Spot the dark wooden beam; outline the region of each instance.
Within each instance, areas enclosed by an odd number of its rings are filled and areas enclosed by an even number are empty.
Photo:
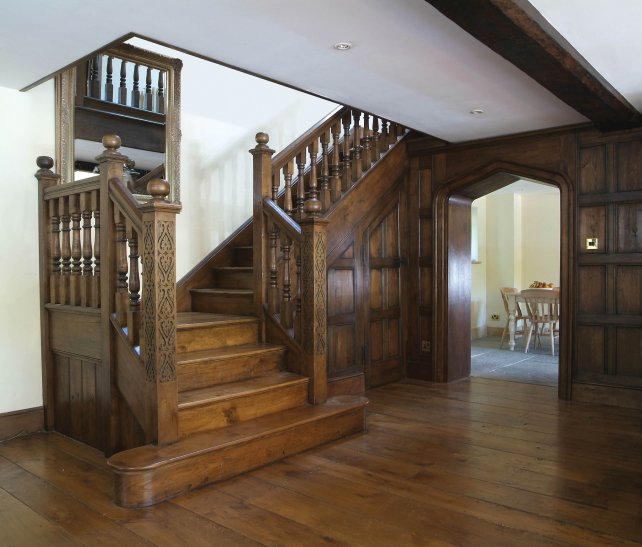
[[[527,0],[425,0],[467,32],[523,71],[567,104],[588,118],[602,131],[630,128],[641,125],[641,114],[591,66]]]

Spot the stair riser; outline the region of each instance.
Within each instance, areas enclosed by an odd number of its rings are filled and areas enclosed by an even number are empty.
[[[177,334],[177,352],[180,353],[190,351],[221,348],[227,346],[255,343],[258,339],[258,322],[245,322],[238,323],[215,325],[210,325],[196,328],[184,329],[178,329]]]
[[[192,311],[199,312],[222,314],[247,315],[252,315],[254,311],[253,295],[225,295],[206,293],[192,293]]]
[[[215,288],[232,289],[253,289],[253,272],[237,271],[230,271],[219,269],[214,271],[215,277]]]
[[[271,389],[217,402],[199,405],[194,407],[179,409],[179,436],[184,437],[196,433],[222,428],[229,425],[253,419],[262,416],[305,405],[307,401],[308,381],[303,381],[283,386],[276,386]]]
[[[199,451],[188,457],[162,464],[150,469],[121,471],[115,468],[115,501],[119,506],[131,508],[149,506],[202,486],[238,475],[242,473],[330,441],[363,431],[365,427],[365,407],[360,407],[339,415],[328,416],[313,422],[296,424],[290,428],[264,434],[240,443],[228,445],[209,451]]]
[[[253,264],[253,247],[236,247],[234,250],[234,257],[233,262],[235,266],[240,266],[251,267]]]
[[[177,369],[178,391],[182,391],[207,387],[219,384],[237,381],[262,375],[281,370],[283,366],[284,350],[281,349],[226,359],[217,359],[209,361],[200,361],[196,363],[177,363]]]

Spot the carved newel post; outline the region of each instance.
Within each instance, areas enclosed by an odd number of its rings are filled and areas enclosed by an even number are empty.
[[[39,256],[40,288],[41,349],[44,360],[43,373],[43,385],[47,388],[43,396],[43,405],[45,413],[45,427],[49,430],[54,427],[54,420],[53,403],[55,399],[55,384],[53,374],[53,359],[49,350],[48,339],[48,314],[44,306],[48,303],[58,303],[59,295],[60,267],[60,248],[59,227],[60,219],[58,213],[57,200],[49,200],[48,205],[44,198],[44,192],[46,188],[54,186],[59,183],[60,176],[50,171],[54,164],[53,158],[46,156],[39,156],[36,161],[38,169],[35,176],[38,181]]]
[[[147,191],[152,197],[148,202],[140,207],[142,214],[142,252],[143,286],[141,340],[141,356],[146,373],[151,440],[158,444],[168,444],[178,439],[176,353],[176,242],[175,229],[176,217],[182,206],[167,202],[170,191],[170,183],[161,179],[152,179],[147,186]]]
[[[267,300],[266,287],[266,278],[268,270],[267,258],[268,254],[268,227],[263,212],[263,198],[271,196],[272,188],[272,156],[275,152],[267,145],[269,138],[267,133],[260,132],[256,134],[256,146],[248,151],[253,155],[253,266],[255,294],[254,299],[256,317],[263,317],[263,307]],[[261,334],[261,340],[265,336]]]
[[[310,378],[309,391],[309,401],[314,404],[321,404],[327,400],[327,309],[327,273],[326,262],[328,221],[319,218],[322,206],[314,186],[310,193],[310,197],[305,203],[306,218],[301,220],[302,242],[301,306],[301,322],[304,369]]]

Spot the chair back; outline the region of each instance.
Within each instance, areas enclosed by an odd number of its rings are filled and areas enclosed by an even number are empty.
[[[508,315],[509,311],[509,308],[507,295],[518,295],[520,291],[516,288],[510,287],[501,287],[500,290],[501,295],[506,314]]]
[[[560,295],[559,290],[553,289],[528,289],[521,292],[521,296],[524,301],[530,322],[543,323],[549,323],[559,321],[559,301]]]

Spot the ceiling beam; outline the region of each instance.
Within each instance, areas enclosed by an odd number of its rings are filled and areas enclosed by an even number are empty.
[[[638,127],[642,121],[640,113],[575,50],[527,0],[425,0],[452,21],[495,52],[505,58],[563,101],[592,121],[599,130],[606,131]]]

